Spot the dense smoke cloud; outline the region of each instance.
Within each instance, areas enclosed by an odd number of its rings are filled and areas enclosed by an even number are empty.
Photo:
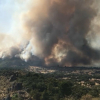
[[[95,30],[96,29],[93,30],[94,25],[93,24],[94,19],[98,16],[98,11],[95,6],[96,5],[98,4],[99,0],[93,1],[95,0],[34,0],[32,3],[32,0],[28,11],[22,15],[21,16],[22,25],[24,32],[19,36],[21,36],[23,41],[27,41],[27,46],[25,43],[22,49],[18,49],[18,51],[16,54],[16,50],[12,53],[15,55],[17,54],[19,56],[23,59],[28,59],[35,55],[44,60],[46,65],[51,65],[58,64],[66,66],[69,65],[89,65],[94,61],[98,61],[100,58],[100,51],[95,48],[94,49],[93,43],[94,39],[93,39],[92,35],[93,31],[96,35]]]

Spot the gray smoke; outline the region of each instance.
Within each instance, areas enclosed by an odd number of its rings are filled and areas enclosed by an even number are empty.
[[[93,33],[98,32],[92,27],[96,27],[93,24],[94,19],[98,16],[99,9],[98,8],[99,4],[99,0],[51,0],[41,0],[43,1],[38,0],[34,0],[30,5],[31,6],[29,10],[25,13],[23,15],[21,21],[22,19],[23,24],[22,24],[24,32],[24,34],[20,34],[23,40],[28,42],[27,46],[23,46],[23,49],[19,49],[20,53],[16,53],[23,59],[29,59],[34,55],[44,60],[46,65],[52,65],[56,64],[65,65],[88,65],[92,64],[93,61],[97,61],[100,60],[100,51],[93,47],[92,43],[94,40]],[[12,52],[15,56],[16,50]]]
[[[100,58],[100,56],[99,51],[95,50],[89,46],[88,40],[86,38],[88,34],[91,30],[91,23],[97,15],[97,11],[94,7],[93,8],[94,0],[52,0],[46,1],[48,0],[43,0],[36,6],[31,9],[24,17],[28,19],[26,20],[24,20],[24,26],[27,32],[28,32],[27,35],[29,38],[30,41],[30,38],[35,49],[33,53],[40,57],[41,57],[45,60],[46,64],[53,64],[70,65],[89,64],[91,64],[92,60],[99,60]],[[39,2],[39,0],[36,1]]]

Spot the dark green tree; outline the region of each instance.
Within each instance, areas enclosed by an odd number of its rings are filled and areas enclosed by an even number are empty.
[[[69,81],[63,81],[65,82],[61,82],[59,86],[60,92],[62,96],[67,96],[71,95],[72,91],[72,88],[73,84]]]
[[[49,95],[47,91],[45,91],[42,93],[41,100],[49,100]]]

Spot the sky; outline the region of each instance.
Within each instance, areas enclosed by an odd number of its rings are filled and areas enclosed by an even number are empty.
[[[15,0],[0,0],[0,31],[3,33],[8,33],[10,31],[13,19],[13,15],[17,9],[17,7],[14,1]]]
[[[27,10],[26,4],[29,5],[27,4],[31,2],[27,2],[30,0],[26,0],[24,3],[23,0],[0,0],[0,33],[8,33],[6,34],[11,33],[12,30],[15,24],[17,21],[18,23],[19,18],[21,15],[21,13]],[[16,20],[16,22],[14,21]]]

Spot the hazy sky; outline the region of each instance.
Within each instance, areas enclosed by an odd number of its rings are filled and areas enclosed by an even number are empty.
[[[8,33],[11,27],[11,26],[13,19],[13,15],[15,11],[17,8],[15,3],[13,1],[15,0],[0,0],[0,32],[4,33]]]
[[[17,23],[19,23],[18,20],[20,19],[18,19],[21,15],[23,13],[25,13],[23,12],[28,10],[29,6],[28,6],[30,3],[30,0],[24,0],[26,1],[20,0],[0,0],[0,33],[9,33],[13,30],[11,29],[14,29],[15,26],[16,28],[15,23],[19,24]],[[27,5],[28,7],[27,9]]]

